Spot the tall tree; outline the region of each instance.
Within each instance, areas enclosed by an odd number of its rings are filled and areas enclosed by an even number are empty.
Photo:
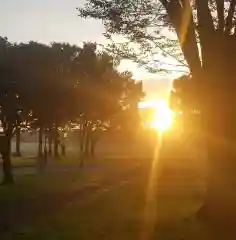
[[[176,51],[173,50],[173,40],[163,42],[162,34],[162,30],[167,26],[174,30],[185,60],[198,90],[201,114],[203,119],[203,129],[207,136],[208,157],[211,168],[209,175],[209,182],[208,191],[202,212],[209,216],[217,214],[217,216],[226,217],[232,216],[232,219],[236,219],[235,193],[234,184],[235,180],[234,173],[229,169],[234,169],[235,163],[236,152],[234,148],[234,143],[236,139],[235,123],[236,117],[235,98],[234,64],[236,56],[235,38],[236,34],[235,10],[236,0],[198,0],[194,1],[186,0],[161,0],[157,1],[149,0],[140,1],[134,0],[129,1],[123,0],[118,1],[114,0],[102,0],[96,1],[92,0],[88,0],[84,8],[79,10],[82,17],[90,17],[103,20],[106,29],[107,35],[110,39],[112,34],[121,34],[132,42],[146,50],[157,50],[170,56],[176,56]],[[178,61],[183,64],[181,56]],[[131,54],[127,54],[130,58],[134,56]]]
[[[21,140],[21,115],[20,110],[18,114],[18,119],[16,119],[15,135],[15,151],[14,156],[19,157],[21,156],[20,144]]]
[[[81,129],[81,134],[80,138],[81,146],[81,150],[85,152],[85,156],[89,154],[89,144],[91,147],[91,151],[94,152],[95,143],[97,139],[97,132],[109,125],[111,117],[119,111],[121,103],[120,102],[123,93],[124,79],[115,68],[116,64],[115,60],[110,56],[107,53],[98,51],[96,44],[92,43],[85,43],[81,51],[76,59],[78,71],[78,79],[76,83],[76,89],[78,96],[77,102],[79,105],[78,117]]]
[[[13,183],[13,179],[11,161],[11,141],[18,117],[19,105],[20,99],[18,94],[19,92],[18,72],[14,60],[16,56],[15,45],[8,42],[8,40],[4,38],[0,38],[0,84],[0,116],[1,124],[3,129],[3,133],[1,136],[1,147],[0,152],[2,156],[3,162],[3,184],[9,184]]]
[[[143,91],[142,81],[136,81],[132,79],[132,73],[128,72],[124,72],[121,74],[125,81],[123,92],[122,103],[122,108],[119,115],[116,117],[118,117],[118,121],[117,123],[121,129],[128,131],[129,131],[129,135],[130,137],[138,131],[141,125],[140,111],[139,111],[138,107],[138,103],[145,97],[145,93]]]
[[[25,104],[32,113],[32,119],[31,121],[35,127],[39,129],[39,156],[43,155],[42,139],[46,129],[51,140],[54,140],[54,155],[58,157],[58,145],[59,141],[57,132],[59,127],[63,127],[71,118],[71,114],[70,114],[72,102],[71,101],[70,92],[73,86],[73,83],[71,79],[73,77],[71,69],[74,67],[72,65],[74,57],[80,48],[64,43],[54,43],[51,45],[45,45],[33,42],[19,45],[19,53],[22,52],[21,62],[18,64],[23,71],[24,81],[22,84],[27,82],[27,87],[23,93]]]

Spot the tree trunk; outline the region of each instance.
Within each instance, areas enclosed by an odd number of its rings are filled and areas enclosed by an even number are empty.
[[[2,168],[3,166],[3,180],[2,184],[13,184],[14,182],[13,174],[12,173],[11,156],[11,136],[10,134],[6,134],[4,141],[4,148],[2,152],[2,157],[3,163]]]
[[[80,140],[80,152],[84,152],[85,141],[85,137],[84,130],[81,131],[84,133],[81,133]]]
[[[94,138],[93,140],[94,135],[93,137],[92,125],[91,123],[87,123],[85,135],[85,156],[92,156],[93,153],[94,155],[94,149],[95,145],[94,145],[95,143],[93,142]]]
[[[50,128],[48,135],[48,155],[51,156],[52,156],[52,131]]]
[[[95,144],[96,144],[94,140],[95,139],[91,139],[90,144],[90,153],[91,157],[94,157],[95,155]]]
[[[66,148],[64,144],[62,144],[61,147],[61,154],[64,158],[66,155]]]
[[[38,139],[38,156],[40,159],[43,155],[43,128],[41,127],[39,128]]]
[[[80,167],[82,168],[84,164],[85,156],[86,158],[85,153],[86,133],[86,128],[85,124],[87,123],[83,122],[81,125],[80,133],[80,137],[79,142],[80,140],[79,144],[80,142],[80,155],[79,153]]]
[[[58,139],[54,139],[54,157],[57,158],[59,157],[59,151],[58,153],[59,144],[59,140]]]
[[[80,153],[84,152],[85,142],[86,129],[85,128],[85,123],[83,123],[81,124],[80,135],[80,140],[79,138],[80,144]]]
[[[235,98],[232,86],[225,88],[221,84],[221,90],[219,87],[216,92],[213,87],[211,92],[209,92],[210,97],[206,105],[207,106],[203,112],[203,117],[207,133],[208,160],[209,164],[208,187],[204,205],[199,212],[199,216],[203,216],[206,219],[210,220],[210,222],[217,225],[226,231],[229,235],[230,239],[234,239],[233,234],[235,235],[236,209],[236,178],[235,174],[236,170],[236,127],[235,129],[236,119]]]
[[[61,150],[61,154],[64,158],[66,155],[66,133],[67,132],[63,131],[60,138],[60,144]]]
[[[16,151],[15,155],[19,157],[21,156],[20,146],[21,136],[21,131],[19,126],[17,126],[16,129]]]
[[[90,136],[87,130],[85,136],[85,140],[84,153],[86,157],[88,157],[90,152],[89,150],[90,142]]]
[[[47,139],[45,135],[44,140],[44,163],[43,163],[45,167],[47,163],[48,150],[47,147]]]
[[[91,131],[90,136],[90,153],[91,157],[94,157],[95,155],[95,148],[98,141],[98,133],[96,129],[95,131]]]
[[[54,131],[54,156],[55,158],[59,158],[59,154],[58,150],[59,146],[59,136],[58,131],[56,128]]]

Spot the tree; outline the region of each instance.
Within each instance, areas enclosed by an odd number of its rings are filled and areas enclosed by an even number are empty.
[[[80,147],[82,152],[87,156],[89,155],[89,148],[91,149],[91,153],[94,153],[95,144],[97,141],[100,130],[105,130],[109,124],[111,119],[120,109],[121,105],[120,101],[123,93],[124,79],[115,68],[116,64],[115,60],[105,52],[99,52],[95,43],[85,43],[77,58],[75,59],[78,72],[78,79],[75,85],[75,89],[78,98],[77,101],[78,105],[77,118],[79,120],[80,130]]]
[[[21,136],[21,115],[19,111],[18,115],[18,119],[16,119],[15,137],[16,144],[15,147],[15,151],[14,156],[19,157],[21,156],[20,146]]]
[[[140,112],[138,108],[138,103],[145,97],[145,93],[143,91],[142,81],[134,81],[132,78],[132,73],[128,72],[123,72],[122,76],[125,80],[124,88],[123,91],[122,104],[122,108],[118,115],[116,119],[116,123],[120,128],[122,130],[129,131],[127,132],[129,136],[130,137],[134,135],[141,126],[141,123]]]
[[[170,95],[170,106],[176,113],[176,119],[175,123],[179,125],[183,131],[182,132],[182,139],[185,139],[190,142],[196,141],[202,136],[201,125],[201,119],[199,101],[197,93],[197,89],[195,85],[195,81],[193,79],[190,75],[182,75],[182,76],[174,80],[172,85],[172,89]]]
[[[233,66],[236,57],[235,38],[236,34],[235,23],[235,0],[217,0],[213,1],[207,0],[204,1],[200,0],[193,1],[187,0],[166,0],[154,1],[150,0],[140,1],[133,0],[129,1],[103,0],[96,1],[90,0],[84,8],[79,10],[82,17],[90,17],[103,20],[106,28],[107,36],[118,33],[123,35],[130,41],[141,47],[146,46],[144,49],[159,49],[166,54],[173,56],[177,52],[173,50],[172,40],[163,44],[161,33],[163,27],[168,26],[175,31],[178,41],[196,87],[200,103],[200,107],[203,124],[203,130],[207,136],[206,142],[208,150],[209,161],[211,168],[209,179],[208,191],[202,212],[209,216],[217,214],[217,216],[236,219],[235,192],[233,185],[235,181],[234,175],[229,169],[234,169],[236,152],[233,146],[236,139],[235,125],[236,111],[234,104],[235,100],[235,82],[233,78],[235,71]],[[184,63],[180,57],[177,61]],[[129,58],[134,56],[129,54]],[[219,113],[224,111],[224,115]],[[165,44],[168,46],[166,51]],[[220,175],[222,180],[219,181]]]
[[[18,73],[13,61],[15,57],[15,46],[9,42],[6,38],[0,38],[0,73],[1,77],[0,84],[0,113],[1,127],[3,128],[3,132],[1,136],[1,147],[0,151],[2,156],[3,162],[3,184],[11,184],[14,182],[13,178],[11,162],[11,141],[14,129],[16,126],[16,122],[18,118],[19,104],[20,101],[18,93],[19,89],[19,85],[17,81]]]
[[[59,141],[57,132],[59,127],[63,127],[69,121],[71,116],[69,112],[73,103],[68,101],[70,99],[70,92],[72,87],[71,78],[71,65],[73,57],[80,48],[64,43],[54,43],[51,45],[45,45],[33,42],[25,44],[20,44],[18,48],[21,56],[21,61],[19,65],[25,80],[22,82],[22,86],[27,82],[27,88],[22,93],[25,104],[32,114],[31,124],[37,129],[39,130],[39,149],[38,153],[39,157],[43,157],[43,136],[46,137],[45,130],[47,130],[47,135],[54,143],[54,153],[55,157],[59,157],[58,148]],[[51,140],[49,148],[51,149]]]
[[[177,111],[175,112],[180,112],[180,111],[184,114],[188,115],[193,113],[199,110],[199,105],[197,93],[195,85],[195,83],[190,75],[183,75],[173,81],[171,93],[170,98],[170,103],[172,106],[173,110]]]

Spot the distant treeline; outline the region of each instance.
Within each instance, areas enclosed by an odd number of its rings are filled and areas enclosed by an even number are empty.
[[[56,146],[58,143],[58,128],[63,129],[67,126],[80,125],[80,150],[86,154],[89,154],[89,145],[94,145],[99,138],[99,134],[93,134],[101,130],[105,130],[109,128],[135,128],[136,124],[139,124],[137,104],[143,96],[142,87],[141,82],[136,82],[132,80],[132,74],[125,72],[121,73],[117,71],[119,61],[104,51],[99,51],[95,43],[86,43],[81,47],[64,43],[54,43],[47,45],[35,42],[23,43],[11,43],[5,38],[0,38],[0,99],[2,134],[3,144],[1,144],[1,152],[3,160],[4,182],[12,182],[10,151],[11,138],[15,135],[18,143],[16,150],[20,156],[20,147],[19,143],[21,128],[36,129],[39,133],[39,156],[43,156],[43,136],[47,134],[48,139]]]

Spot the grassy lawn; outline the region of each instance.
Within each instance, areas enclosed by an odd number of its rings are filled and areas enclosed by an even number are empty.
[[[36,161],[37,157],[23,157],[25,156],[20,157],[16,157],[12,156],[12,162],[13,166],[28,165],[34,165]],[[74,163],[79,162],[79,160],[77,156],[70,156],[65,158],[61,157],[57,159],[56,159],[52,157],[48,157],[49,164],[51,162],[62,163],[62,164],[66,162],[67,163]]]
[[[164,171],[162,176],[155,180],[154,193],[152,199],[148,201],[147,187],[150,179],[150,171],[149,160],[140,160],[143,165],[132,172],[130,167],[137,164],[137,159],[108,159],[102,163],[103,168],[97,171],[87,171],[80,170],[61,172],[47,172],[42,175],[16,176],[16,185],[11,187],[0,187],[0,239],[81,239],[96,239],[122,240],[139,239],[144,240],[148,239],[173,240],[187,239],[192,240],[215,240],[224,238],[213,236],[211,231],[194,217],[195,211],[201,202],[201,194],[198,189],[199,183],[188,169],[179,169],[177,163],[170,163]],[[150,214],[156,213],[154,220],[144,217],[148,206]],[[130,172],[119,177],[119,173],[126,171]],[[113,179],[109,181],[103,180],[107,178]]]
[[[29,157],[31,158],[27,157],[13,157],[12,155],[12,165],[14,166],[29,165],[34,165],[35,163],[35,159],[37,158]]]
[[[36,229],[40,230],[40,226],[36,223],[42,219],[50,225],[48,217],[50,215],[60,211],[63,206],[64,202],[73,197],[74,192],[72,191],[74,181],[80,181],[82,183],[85,179],[84,175],[73,172],[74,173],[52,173],[41,176],[35,176],[31,175],[27,176],[16,176],[16,184],[13,186],[0,186],[0,224],[1,222],[0,236],[3,235],[0,239],[20,239],[24,236],[27,237],[31,235],[28,231]]]

